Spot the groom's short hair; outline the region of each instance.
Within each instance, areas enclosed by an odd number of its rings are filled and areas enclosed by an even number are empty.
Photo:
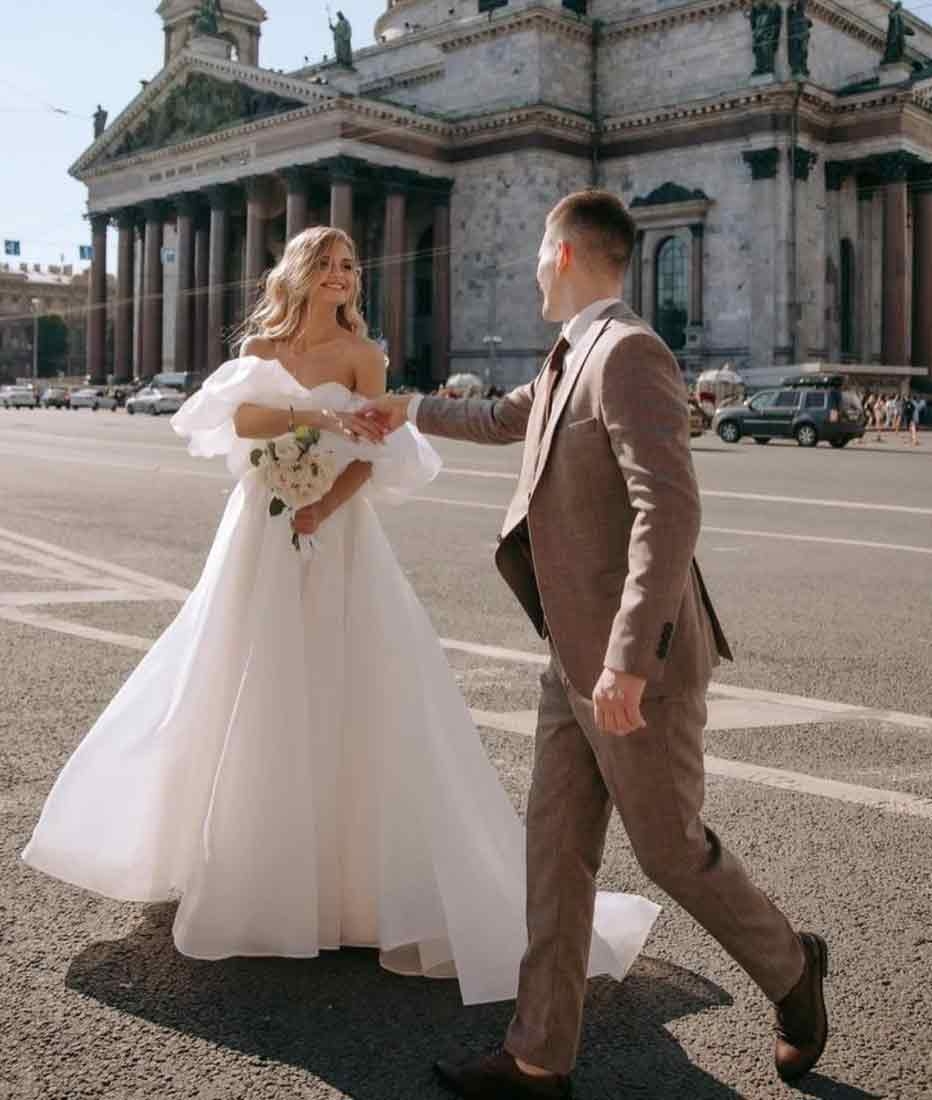
[[[547,220],[549,228],[561,230],[579,242],[584,252],[594,261],[601,262],[614,271],[621,272],[627,267],[634,249],[637,230],[636,223],[622,201],[615,195],[605,190],[589,189],[567,195],[551,210]]]

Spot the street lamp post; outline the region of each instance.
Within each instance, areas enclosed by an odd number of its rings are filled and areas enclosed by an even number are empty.
[[[38,340],[39,332],[38,328],[39,312],[41,305],[41,299],[37,298],[33,298],[31,302],[33,310],[33,353],[32,376],[35,383],[38,379]]]
[[[502,338],[496,335],[490,335],[483,336],[483,343],[487,345],[489,350],[489,358],[487,366],[487,384],[491,386],[492,381],[495,376],[497,361],[497,348],[502,342]]]

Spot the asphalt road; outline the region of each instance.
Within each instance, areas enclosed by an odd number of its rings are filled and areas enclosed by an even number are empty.
[[[351,1097],[355,1100],[436,1100],[430,1060],[457,1047],[481,1049],[497,1042],[510,1006],[461,1007],[453,984],[405,980],[382,973],[370,951],[346,951],[314,961],[248,960],[201,964],[176,955],[170,940],[171,907],[146,908],[95,898],[32,873],[17,860],[56,772],[197,578],[230,486],[221,463],[189,459],[166,421],[118,414],[0,410],[0,1098],[140,1100]],[[830,1045],[818,1072],[804,1082],[803,1094],[837,1100],[932,1097],[932,436],[915,449],[898,440],[843,450],[723,445],[707,435],[693,444],[705,512],[699,557],[738,659],[717,671],[711,695],[707,817],[798,925],[825,933],[832,953]],[[624,983],[591,983],[577,1096],[764,1100],[789,1094],[771,1071],[769,1010],[747,978],[693,922],[642,878],[617,823],[612,825],[602,883],[646,893],[666,906],[645,953]],[[446,471],[416,500],[382,509],[386,531],[439,632],[507,790],[522,808],[530,777],[530,724],[542,650],[490,563],[492,550],[520,457],[517,451],[440,443]]]

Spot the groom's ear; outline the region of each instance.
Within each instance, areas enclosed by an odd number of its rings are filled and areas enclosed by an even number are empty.
[[[555,266],[555,270],[561,274],[567,270],[571,262],[575,257],[575,247],[569,240],[562,239],[557,242],[557,252]]]

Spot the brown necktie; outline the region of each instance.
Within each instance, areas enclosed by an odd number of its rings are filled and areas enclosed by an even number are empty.
[[[555,392],[563,374],[566,356],[570,348],[570,343],[562,334],[554,347],[549,357],[547,370],[543,380],[543,398],[545,413],[542,421],[541,434],[541,441],[546,431],[553,405]]]

